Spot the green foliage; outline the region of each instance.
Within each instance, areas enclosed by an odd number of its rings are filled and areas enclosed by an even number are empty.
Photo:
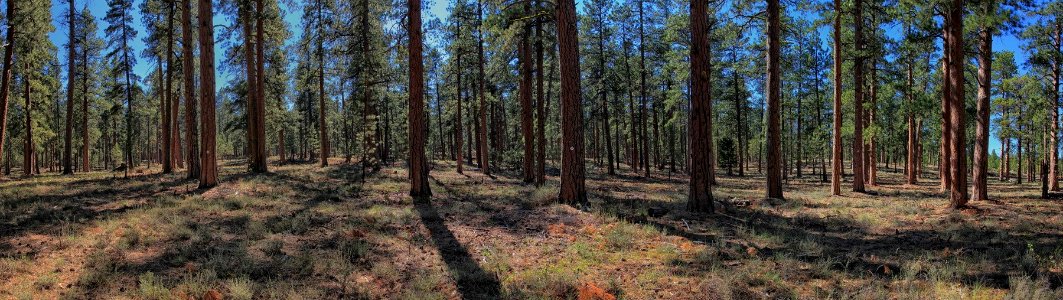
[[[737,165],[737,151],[734,139],[727,137],[722,137],[717,142],[717,161],[719,166],[729,170]]]

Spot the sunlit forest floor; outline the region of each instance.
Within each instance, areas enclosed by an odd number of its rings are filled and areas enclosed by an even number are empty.
[[[48,175],[0,182],[0,298],[271,299],[497,299],[763,299],[932,299],[1063,299],[1063,200],[1039,200],[1038,185],[991,182],[992,203],[973,203],[974,209],[951,212],[933,179],[924,178],[921,186],[903,186],[896,170],[880,170],[881,183],[868,194],[845,192],[843,197],[829,197],[829,184],[819,183],[819,177],[788,181],[786,202],[761,200],[763,177],[720,177],[714,195],[726,208],[714,216],[685,213],[685,179],[656,173],[656,179],[644,179],[629,173],[611,177],[592,167],[588,184],[592,206],[586,211],[551,203],[559,182],[551,175],[544,189],[522,184],[517,173],[509,171],[490,179],[471,166],[463,176],[454,172],[453,162],[435,162],[432,173],[433,200],[417,204],[408,197],[404,166],[388,166],[361,183],[359,168],[336,164],[323,170],[314,164],[273,165],[269,175],[246,175],[243,161],[223,162],[221,185],[208,191],[199,190],[182,175],[139,175],[125,180],[104,172],[68,176]]]

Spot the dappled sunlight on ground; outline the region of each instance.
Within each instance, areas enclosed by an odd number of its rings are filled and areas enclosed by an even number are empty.
[[[865,195],[846,191],[835,198],[817,174],[788,180],[785,200],[762,200],[763,177],[720,177],[714,192],[720,213],[709,215],[685,213],[686,181],[681,174],[656,173],[649,180],[625,169],[613,177],[592,166],[587,186],[592,205],[587,212],[554,203],[559,179],[551,175],[543,188],[522,184],[517,172],[502,171],[489,178],[470,165],[462,175],[454,172],[454,162],[434,161],[430,180],[434,195],[430,201],[416,202],[407,195],[406,173],[402,165],[388,166],[363,178],[358,165],[278,164],[268,174],[248,175],[241,161],[226,161],[218,188],[200,190],[182,175],[138,175],[125,180],[104,172],[68,176],[48,175],[0,182],[0,298],[204,298],[214,294],[235,299],[263,298],[426,299],[548,299],[607,294],[626,299],[875,298],[981,298],[1058,299],[1063,296],[1063,201],[1037,199],[1039,185],[991,182],[991,201],[960,212],[945,209],[945,196],[931,178],[916,186],[902,185],[900,174],[882,170],[880,184]]]

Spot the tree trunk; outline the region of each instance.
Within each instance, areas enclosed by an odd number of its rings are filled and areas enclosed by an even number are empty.
[[[766,175],[766,198],[783,199],[781,165],[782,161],[781,144],[781,94],[780,87],[781,81],[779,64],[780,54],[780,4],[778,0],[768,0],[767,15],[767,95],[766,99],[767,133]]]
[[[521,38],[519,46],[519,66],[520,70],[519,93],[519,98],[521,109],[520,125],[523,141],[523,150],[522,165],[523,182],[528,183],[533,183],[535,179],[533,167],[534,153],[533,118],[532,95],[532,59],[529,41],[530,31],[525,28],[521,34]]]
[[[432,196],[428,179],[429,172],[425,155],[426,127],[424,120],[424,77],[422,50],[421,15],[421,0],[408,0],[409,28],[409,85],[409,123],[410,163],[409,161],[411,188],[410,195],[418,199]]]
[[[82,112],[81,127],[81,131],[82,143],[81,147],[82,169],[83,172],[88,172],[92,171],[89,150],[90,141],[89,132],[89,123],[88,118],[89,110],[88,75],[88,51],[83,51],[82,56],[82,88],[82,99],[81,108]],[[2,137],[0,137],[0,144],[4,143]],[[0,123],[0,127],[4,127],[2,123]],[[3,149],[2,145],[0,145],[0,149]],[[0,122],[5,122],[1,119]]]
[[[949,130],[951,120],[949,116],[951,112],[949,105],[950,77],[949,57],[950,53],[947,49],[950,45],[947,43],[943,43],[944,52],[942,62],[942,72],[943,76],[942,87],[942,134],[939,164],[939,176],[941,180],[941,191],[947,191],[951,188],[950,160],[948,159],[952,151],[950,142],[951,140],[951,130]]]
[[[172,115],[171,105],[174,100],[172,98],[172,68],[173,58],[172,56],[174,20],[175,8],[172,2],[167,9],[169,9],[166,56],[166,65],[163,94],[163,103],[160,108],[162,119],[162,155],[162,174],[169,174],[173,172],[174,163],[173,140],[173,132],[174,130],[172,120],[176,119],[176,115]]]
[[[253,35],[256,31],[254,21],[256,12],[250,8],[239,5],[240,26],[242,30],[243,43],[241,47],[244,52],[244,70],[246,75],[245,80],[247,86],[245,103],[246,107],[245,113],[247,126],[245,131],[247,140],[248,168],[250,172],[255,173],[263,172],[258,168],[260,167],[257,149],[260,142],[257,135],[257,129],[258,123],[256,114],[258,102],[258,79],[256,51],[254,45],[257,41]]]
[[[863,87],[864,77],[863,70],[864,59],[863,18],[862,0],[854,0],[854,20],[855,24],[854,33],[854,40],[857,53],[855,54],[853,71],[854,77],[854,135],[852,144],[853,148],[852,154],[853,186],[853,192],[865,192],[864,182],[864,164],[863,159],[864,141],[863,132],[864,127],[863,96]]]
[[[587,202],[585,182],[583,120],[580,80],[579,46],[576,19],[576,12],[574,0],[559,0],[557,4],[557,37],[559,45],[561,76],[562,154],[561,187],[559,199],[562,203],[584,206]]]
[[[456,154],[455,164],[456,162],[456,172],[459,174],[463,174],[463,166],[464,162],[463,151],[464,146],[463,143],[463,118],[462,114],[463,102],[463,97],[462,90],[463,88],[460,71],[457,77],[456,91],[457,101],[454,130],[455,140],[455,145],[454,149]],[[459,67],[459,71],[462,61],[462,54],[460,48],[459,48],[457,56],[457,64]]]
[[[639,87],[640,95],[639,120],[639,134],[641,138],[640,164],[643,168],[645,177],[649,178],[651,176],[648,156],[649,148],[649,139],[646,133],[647,131],[646,117],[647,113],[647,93],[646,89],[647,81],[645,36],[644,25],[644,0],[638,0],[639,27],[640,76],[640,83]],[[710,158],[711,156],[711,126],[709,132],[710,136]],[[714,181],[713,177],[710,173],[710,181]],[[709,107],[711,117],[711,106],[710,109]]]
[[[956,209],[965,207],[968,201],[965,150],[964,89],[964,68],[965,64],[963,42],[963,0],[952,0],[946,19],[947,25],[946,43],[950,52],[948,60],[950,69],[949,76],[949,109],[950,113],[949,117],[950,147],[950,173],[951,180],[950,207]]]
[[[869,137],[866,145],[865,154],[866,158],[865,167],[867,171],[867,185],[874,187],[877,186],[877,146],[875,133],[878,130],[873,130]],[[877,68],[877,60],[871,59],[869,74],[870,88],[869,95],[870,108],[867,115],[868,127],[874,124],[875,118],[877,111],[877,93],[878,89]]]
[[[362,130],[365,135],[363,148],[362,169],[362,180],[365,180],[366,169],[371,168],[376,171],[378,167],[377,162],[371,154],[376,147],[375,136],[375,131],[368,128],[368,120],[375,117],[377,112],[372,100],[372,93],[371,84],[368,78],[370,76],[373,65],[370,61],[370,56],[369,25],[370,11],[369,0],[362,0],[361,23],[363,29],[361,35],[362,59],[365,66],[362,70],[362,75],[360,79],[363,84],[363,126]]]
[[[192,35],[193,28],[191,18],[192,0],[183,0],[182,19],[182,70],[184,74],[183,82],[184,86],[182,91],[184,95],[185,105],[185,111],[184,122],[186,133],[185,141],[187,142],[186,149],[188,179],[197,179],[201,176],[199,145],[198,141],[199,135],[197,123],[197,113],[195,93],[195,64],[193,60],[194,41]]]
[[[707,0],[692,0],[691,5],[691,30],[692,34],[691,49],[691,109],[689,123],[690,129],[689,134],[691,169],[688,200],[688,209],[695,212],[713,212],[714,208],[711,179],[712,165],[709,158],[711,146],[711,140],[705,137],[711,136],[711,117],[711,81],[708,48],[708,25]]]
[[[213,15],[212,0],[198,0],[199,19],[200,71],[201,90],[200,103],[201,142],[203,147],[200,153],[201,172],[199,177],[201,189],[217,186],[217,172],[216,149],[215,92],[214,41]]]
[[[987,189],[988,167],[988,150],[990,119],[990,105],[992,58],[992,33],[994,29],[990,27],[984,27],[979,30],[978,76],[977,111],[977,124],[975,134],[973,188],[975,201],[984,201],[989,199]],[[988,17],[994,14],[995,1],[986,1],[985,13]]]
[[[33,109],[31,98],[31,85],[29,75],[24,75],[25,105],[25,129],[26,133],[24,138],[23,165],[23,174],[29,176],[34,175],[35,165],[34,166],[35,156],[35,147],[33,139],[32,113]]]
[[[479,149],[479,159],[481,163],[481,170],[487,177],[491,175],[489,150],[487,138],[487,113],[486,90],[485,86],[486,78],[485,65],[486,65],[483,34],[484,29],[483,24],[483,0],[478,2],[478,47],[477,47],[479,62],[478,61],[479,78],[478,82],[479,110],[479,137],[478,141]],[[540,66],[540,74],[541,72],[541,64]]]
[[[0,156],[7,157],[6,163],[10,164],[10,158],[4,150],[4,143],[6,135],[9,95],[12,78],[13,57],[14,51],[13,46],[15,42],[14,37],[16,27],[12,18],[18,14],[14,1],[7,1],[7,13],[8,27],[5,46],[4,47],[4,57],[2,73],[0,80]]]
[[[1053,56],[1052,71],[1053,91],[1053,101],[1054,105],[1052,111],[1052,128],[1050,136],[1050,144],[1054,147],[1050,150],[1049,169],[1048,175],[1049,179],[1049,190],[1054,191],[1059,190],[1058,175],[1059,140],[1058,135],[1060,130],[1059,115],[1058,107],[1060,106],[1060,94],[1059,89],[1061,77],[1061,68],[1063,68],[1061,59],[1061,44],[1063,44],[1063,29],[1061,23],[1057,20],[1054,33],[1054,49],[1057,50]]]
[[[75,21],[76,13],[73,0],[69,0],[69,39],[68,45],[69,49],[68,64],[68,78],[67,95],[65,132],[63,156],[62,160],[63,166],[63,174],[68,175],[73,173],[73,166],[72,147],[73,133],[74,91],[75,65],[74,61],[75,53],[75,47],[77,40],[75,36]],[[0,126],[6,126],[6,123],[0,123]],[[0,139],[0,143],[2,143],[3,139]]]
[[[911,63],[906,63],[906,95],[908,106],[908,111],[906,112],[907,130],[906,180],[906,184],[913,185],[917,183],[918,179],[917,153],[918,141],[916,134],[915,114],[914,112],[915,98],[913,88],[913,67]]]
[[[542,24],[544,20],[540,20],[535,25],[536,33],[535,47],[536,55],[536,65],[537,71],[536,76],[537,102],[536,100],[537,112],[537,135],[536,168],[535,185],[541,187],[545,182],[545,124],[546,120],[545,107],[545,102],[548,97],[544,97],[544,52],[543,41],[545,38]]]
[[[255,54],[252,56],[254,61],[253,70],[256,74],[253,78],[257,81],[254,85],[253,110],[248,110],[254,125],[250,126],[249,130],[253,130],[252,134],[254,142],[250,150],[253,158],[251,171],[257,173],[264,173],[268,171],[267,163],[268,159],[268,155],[266,150],[265,121],[264,79],[265,75],[264,66],[265,61],[264,50],[264,36],[263,19],[262,14],[264,13],[262,0],[256,0],[254,13],[252,15],[255,21],[255,39],[254,46]],[[324,109],[321,114],[324,115]]]
[[[324,167],[328,166],[328,159],[330,156],[330,142],[328,133],[327,118],[326,97],[324,86],[325,78],[324,66],[325,62],[324,37],[323,33],[318,38],[318,58],[319,62],[318,69],[319,75],[318,82],[319,110],[319,140],[321,156],[320,166]],[[317,14],[319,30],[324,30],[322,9],[323,10],[321,1],[318,1]],[[410,3],[411,7],[415,3]],[[418,8],[420,3],[416,3]],[[410,0],[411,2],[416,0]]]

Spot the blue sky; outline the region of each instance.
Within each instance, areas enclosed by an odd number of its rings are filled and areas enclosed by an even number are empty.
[[[67,26],[62,18],[69,5],[64,1],[53,1],[52,15],[54,24],[57,30],[49,35],[53,43],[60,47],[59,58],[62,63],[66,63],[66,52],[63,48],[68,38]],[[1011,51],[1015,53],[1016,60],[1020,67],[1020,72],[1024,72],[1027,55],[1021,48],[1023,42],[1009,32],[995,37],[993,51]],[[102,21],[107,9],[106,1],[100,0],[76,0],[76,6],[79,10],[87,5],[89,9],[98,20],[101,37],[107,24]],[[301,8],[281,4],[282,8],[286,13],[285,19],[289,24],[289,28],[293,33],[293,38],[288,43],[294,42],[301,33]],[[425,18],[446,18],[449,14],[448,10],[449,2],[445,0],[425,0]],[[143,38],[146,34],[139,12],[135,9],[134,26],[139,32],[138,38],[131,42],[133,48],[139,56],[145,47]],[[142,78],[151,72],[156,66],[152,60],[139,58],[137,64],[134,68],[134,72]],[[998,139],[990,138],[990,152],[999,152],[1000,144]],[[218,76],[221,81],[218,85],[220,89],[231,78],[231,74],[219,73]],[[226,17],[215,15],[215,24],[227,24]],[[900,28],[887,28],[887,33],[894,36],[899,36]],[[577,9],[583,10],[582,0],[577,0]],[[137,8],[143,0],[135,0],[134,8]],[[829,29],[823,28],[821,34],[829,34]],[[220,43],[215,53],[222,53]],[[825,42],[829,43],[830,38],[823,38]]]

